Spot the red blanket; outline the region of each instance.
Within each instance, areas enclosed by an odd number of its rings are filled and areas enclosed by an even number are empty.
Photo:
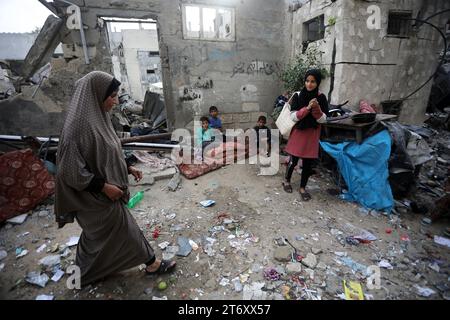
[[[34,155],[31,149],[25,149],[6,153],[0,157],[0,223],[17,215],[27,212],[35,207],[54,192],[55,182],[53,176],[49,174],[42,160],[41,160]]]

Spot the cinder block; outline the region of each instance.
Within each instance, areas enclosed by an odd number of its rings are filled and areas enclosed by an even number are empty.
[[[176,173],[177,172],[175,168],[170,168],[154,173],[152,173],[151,176],[156,181],[165,179],[169,179],[173,177]]]
[[[232,124],[233,122],[233,114],[229,113],[227,114],[222,114],[220,115],[222,122],[222,124]]]
[[[260,109],[260,107],[259,103],[251,102],[246,102],[242,104],[242,110],[245,112],[258,112]]]
[[[235,122],[239,122],[243,123],[245,122],[249,122],[251,121],[251,117],[250,113],[240,113],[236,115],[236,118],[234,118]]]

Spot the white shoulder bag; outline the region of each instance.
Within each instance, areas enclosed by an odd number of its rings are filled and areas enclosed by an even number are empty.
[[[290,98],[288,102],[286,102],[280,114],[275,123],[279,130],[282,136],[287,139],[288,138],[293,127],[296,123],[297,122],[293,120],[291,116],[291,107],[290,103],[292,99],[292,97]]]

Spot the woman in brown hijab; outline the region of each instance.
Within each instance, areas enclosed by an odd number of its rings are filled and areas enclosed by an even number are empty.
[[[60,138],[57,156],[57,168],[55,213],[59,228],[76,220],[83,230],[77,247],[76,264],[81,270],[81,282],[82,286],[101,279],[111,274],[146,263],[146,272],[150,274],[166,273],[175,267],[175,261],[159,260],[155,258],[154,252],[126,207],[129,198],[128,183],[128,174],[133,175],[137,181],[142,178],[142,173],[132,167],[127,167],[119,140],[115,133],[108,113],[117,102],[117,95],[120,82],[107,73],[95,71],[88,74],[76,82],[75,89]]]

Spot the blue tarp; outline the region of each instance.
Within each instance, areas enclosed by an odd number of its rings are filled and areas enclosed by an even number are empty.
[[[366,139],[360,144],[353,142],[346,142],[335,144],[324,142],[320,142],[322,148],[336,160],[340,171],[348,187],[348,193],[341,195],[345,200],[352,201],[356,201],[366,208],[373,209],[390,213],[393,207],[393,195],[388,180],[389,175],[388,166],[388,162],[391,150],[391,139],[387,130],[384,130]]]

